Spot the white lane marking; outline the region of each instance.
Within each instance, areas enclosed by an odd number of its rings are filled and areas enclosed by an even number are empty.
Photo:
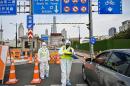
[[[75,61],[74,59],[72,63],[82,63],[81,60],[77,59],[75,59]]]
[[[89,86],[86,84],[76,84],[76,86]]]
[[[76,84],[76,86],[89,86],[86,84]],[[62,86],[60,85],[49,85],[52,86]]]
[[[35,85],[23,85],[26,86],[37,86]]]

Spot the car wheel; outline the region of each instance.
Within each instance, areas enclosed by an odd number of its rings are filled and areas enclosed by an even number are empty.
[[[83,65],[82,68],[82,74],[83,80],[89,85],[87,86],[91,86],[90,85],[89,81],[85,73],[85,69]]]

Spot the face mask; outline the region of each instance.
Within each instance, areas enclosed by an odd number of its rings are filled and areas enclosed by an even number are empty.
[[[42,46],[42,48],[46,48],[46,46]]]
[[[66,49],[67,48],[71,45],[66,45]]]

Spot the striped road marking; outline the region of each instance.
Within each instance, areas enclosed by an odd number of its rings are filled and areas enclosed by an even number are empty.
[[[86,84],[76,84],[76,86],[89,86]]]
[[[74,59],[72,63],[81,63],[83,62],[79,59],[75,59],[75,61]]]

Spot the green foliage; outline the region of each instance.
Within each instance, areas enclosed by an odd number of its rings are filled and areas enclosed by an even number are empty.
[[[130,28],[128,28],[128,29],[117,34],[110,39],[130,39]]]
[[[94,46],[94,50],[97,51],[101,51],[109,49],[117,49],[130,48],[130,39],[109,39],[107,40],[97,41],[95,45]],[[74,49],[81,50],[89,51],[89,43],[80,44],[79,42],[74,41],[72,45],[73,48],[74,46]]]

